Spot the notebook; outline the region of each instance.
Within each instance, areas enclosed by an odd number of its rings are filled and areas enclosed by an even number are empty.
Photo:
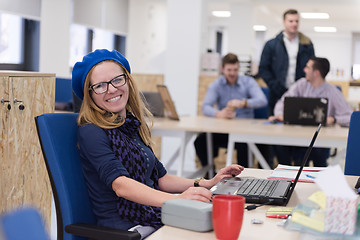
[[[254,203],[274,205],[286,205],[288,202],[292,194],[310,154],[316,139],[321,127],[320,123],[317,129],[304,156],[302,163],[294,180],[294,181],[285,180],[265,179],[261,179],[246,177],[242,177],[224,178],[218,183],[210,189],[214,195],[219,194],[224,194],[241,195],[245,197],[247,203]]]
[[[294,97],[285,97],[284,102],[284,124],[310,125],[317,126],[320,122],[324,126],[326,126],[326,122],[328,109],[328,98],[316,98]]]
[[[161,96],[159,92],[155,92],[145,91],[142,93],[146,101],[145,100],[145,104],[146,106],[153,115],[155,117],[164,117],[164,104],[162,100]]]
[[[169,92],[167,87],[164,85],[157,85],[158,92],[159,92],[163,102],[165,106],[165,117],[167,117],[174,120],[179,120],[179,116],[178,115],[174,104],[172,100]]]

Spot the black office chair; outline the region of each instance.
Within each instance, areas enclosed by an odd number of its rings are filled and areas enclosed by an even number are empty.
[[[77,113],[47,113],[35,118],[37,130],[53,192],[56,209],[57,219],[57,228],[58,240],[77,240],[90,238],[95,239],[117,240],[124,239],[132,240],[141,238],[140,233],[123,230],[100,227],[96,225],[96,219],[93,213],[81,167],[80,157],[77,145]]]

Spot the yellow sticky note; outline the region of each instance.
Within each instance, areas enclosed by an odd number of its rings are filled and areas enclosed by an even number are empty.
[[[309,228],[313,229],[317,231],[323,232],[324,230],[324,219],[319,216],[321,218],[312,218],[305,215],[300,212],[294,211],[292,214],[291,221],[292,221],[299,224]]]
[[[272,207],[268,209],[266,213],[267,217],[269,215],[279,214],[280,215],[286,214],[286,215],[290,214],[293,208],[287,207]]]
[[[326,197],[325,193],[321,191],[318,191],[314,193],[309,197],[309,201],[310,200],[316,203],[320,206],[321,209],[325,209],[326,207]]]

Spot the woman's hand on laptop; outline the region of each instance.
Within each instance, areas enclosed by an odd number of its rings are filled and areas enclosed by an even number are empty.
[[[205,202],[211,202],[212,198],[212,194],[209,189],[208,189],[204,187],[191,187],[189,188],[177,196],[178,198],[194,200]]]
[[[244,167],[236,164],[235,164],[228,166],[221,169],[218,172],[213,178],[203,183],[208,184],[204,187],[210,188],[209,189],[216,184],[222,179],[225,177],[233,177],[239,175],[244,169]]]

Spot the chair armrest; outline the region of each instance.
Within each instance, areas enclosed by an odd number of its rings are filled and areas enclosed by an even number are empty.
[[[118,240],[138,240],[142,237],[141,236],[138,232],[134,232],[125,230],[116,229],[105,227],[89,224],[79,223],[75,224],[66,225],[65,227],[65,231],[70,234],[81,236],[93,239],[97,239]]]

